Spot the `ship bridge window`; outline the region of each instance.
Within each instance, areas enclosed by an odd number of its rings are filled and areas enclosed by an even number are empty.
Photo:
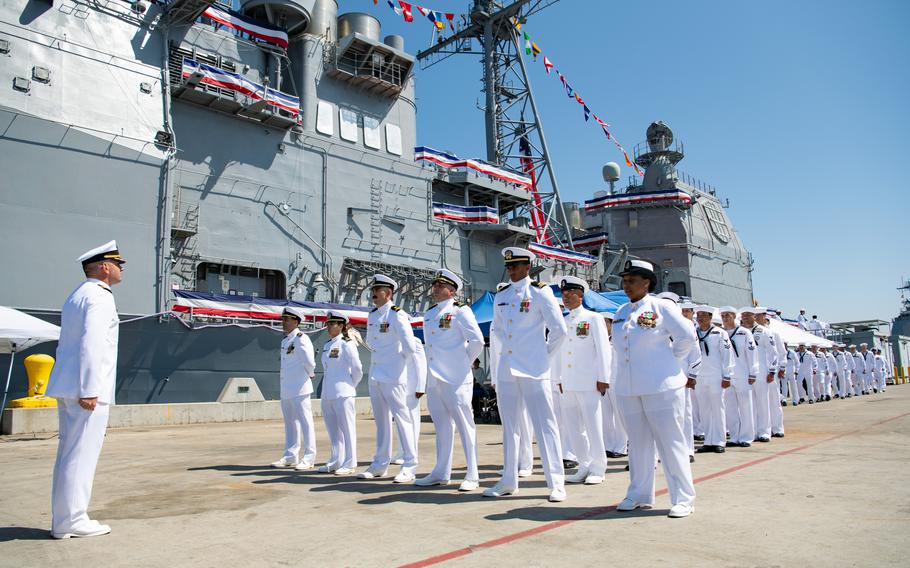
[[[379,150],[381,148],[381,144],[380,121],[373,117],[364,116],[363,122],[364,128],[364,145],[370,148]]]
[[[731,239],[731,234],[723,213],[720,209],[717,203],[710,200],[707,200],[702,203],[712,231],[719,241],[727,244]]]
[[[358,115],[354,110],[343,108],[339,108],[340,128],[340,137],[344,140],[354,142],[358,142]]]
[[[334,107],[331,103],[324,101],[319,101],[317,107],[317,113],[316,130],[320,133],[331,136],[334,134]]]
[[[267,269],[246,266],[207,262],[198,264],[196,274],[196,291],[229,295],[235,295],[281,299],[286,298],[286,277],[280,270]]]
[[[388,124],[386,126],[386,144],[388,153],[396,155],[402,155],[402,146],[401,131],[398,125]]]

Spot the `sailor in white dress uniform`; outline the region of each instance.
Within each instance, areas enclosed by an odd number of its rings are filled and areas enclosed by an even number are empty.
[[[782,394],[784,390],[786,365],[788,352],[782,337],[770,322],[769,311],[773,317],[777,315],[774,311],[763,307],[756,307],[756,319],[758,323],[766,328],[772,336],[776,352],[777,362],[777,372],[774,382],[770,385],[769,400],[771,419],[771,437],[784,437],[785,432],[782,402],[785,398]]]
[[[816,359],[817,364],[814,382],[815,396],[815,402],[821,402],[825,401],[828,369],[828,364],[824,352],[819,352],[819,345],[812,345],[810,349]]]
[[[775,380],[778,367],[777,350],[773,336],[769,329],[757,322],[758,308],[754,307],[743,307],[740,311],[742,325],[752,333],[756,348],[755,354],[759,369],[756,380],[752,386],[753,400],[753,419],[755,426],[755,441],[766,443],[770,441],[772,432],[771,407],[780,408],[779,393]]]
[[[806,343],[799,343],[797,354],[798,361],[797,370],[797,385],[800,390],[800,403],[807,401],[810,404],[814,404],[815,397],[814,384],[814,379],[817,369],[817,362],[814,354],[806,349]]]
[[[873,377],[874,367],[874,354],[868,348],[868,344],[864,343],[860,343],[860,351],[864,361],[863,388],[864,394],[868,394],[875,389]]]
[[[688,380],[686,394],[686,428],[687,438],[691,439],[689,451],[694,453],[694,443],[696,439],[704,440],[704,429],[701,422],[698,404],[698,398],[695,393],[701,362],[701,354],[697,345],[690,355],[690,361],[687,371]],[[691,322],[697,330],[698,325],[695,319],[695,309],[697,305],[689,300],[678,304],[684,317]]]
[[[850,351],[850,355],[853,359],[854,364],[854,368],[852,377],[853,381],[853,395],[858,396],[864,393],[865,389],[863,385],[863,379],[865,372],[865,358],[857,349],[856,345],[851,344],[849,347]]]
[[[729,337],[725,331],[711,322],[715,307],[705,305],[695,307],[699,327],[696,331],[701,353],[701,363],[698,380],[695,390],[705,431],[704,443],[696,452],[701,453],[724,453],[726,442],[725,390],[730,389],[735,365],[735,359]]]
[[[114,403],[119,334],[119,320],[111,287],[121,282],[124,260],[118,250],[115,240],[85,253],[78,258],[87,279],[72,292],[62,307],[60,336],[56,354],[56,361],[50,376],[46,395],[57,399],[59,430],[58,447],[53,476],[51,536],[55,538],[90,537],[110,533],[110,527],[89,518],[87,511],[91,496],[95,471],[102,447],[110,409]]]
[[[497,387],[504,432],[504,466],[503,477],[496,485],[485,490],[483,496],[496,497],[517,492],[517,483],[521,400],[527,409],[537,440],[551,501],[565,501],[564,474],[558,428],[553,407],[550,381],[551,359],[566,335],[565,322],[552,291],[546,284],[532,281],[528,275],[535,255],[528,250],[516,247],[508,247],[503,250],[504,261],[511,280],[510,285],[497,293],[494,299],[494,324],[491,328],[500,344],[497,379]]]
[[[565,316],[568,336],[556,353],[555,379],[563,396],[564,426],[572,442],[578,461],[578,470],[565,480],[571,483],[599,484],[603,482],[607,466],[606,452],[603,437],[601,400],[609,387],[612,362],[612,350],[605,321],[601,315],[583,307],[583,297],[589,287],[586,281],[578,277],[566,275],[561,278],[560,285],[564,305],[570,311]]]
[[[755,343],[750,331],[741,326],[736,325],[737,310],[730,306],[720,308],[723,325],[730,338],[736,362],[732,388],[726,390],[725,397],[727,428],[730,433],[730,440],[727,446],[750,447],[755,435],[755,427],[753,405],[752,386],[755,382],[759,371]]]
[[[667,479],[671,506],[669,517],[686,517],[694,511],[695,494],[684,427],[686,374],[683,365],[697,340],[694,328],[670,302],[648,294],[656,288],[657,281],[652,264],[641,260],[628,260],[622,273],[624,290],[630,301],[619,308],[614,317],[613,337],[614,353],[613,385],[629,437],[630,484],[625,498],[617,507],[617,511],[629,511],[640,507],[653,505],[655,498],[655,481],[654,452],[655,444]]]
[[[324,344],[321,355],[323,374],[320,398],[324,421],[331,445],[331,456],[328,462],[319,468],[319,472],[339,475],[349,475],[354,473],[357,463],[356,409],[355,405],[356,389],[363,377],[363,368],[356,343],[350,335],[349,320],[348,316],[340,312],[328,311],[326,324],[329,340]]]
[[[427,388],[428,406],[436,431],[436,464],[430,474],[416,481],[417,486],[445,485],[450,482],[455,429],[457,427],[467,464],[467,472],[458,490],[469,491],[479,488],[476,442],[476,430],[471,403],[473,388],[472,362],[483,352],[484,339],[471,307],[455,299],[455,295],[462,287],[462,281],[456,274],[446,269],[441,269],[436,272],[432,285],[432,293],[437,303],[425,312],[423,325],[429,375]]]
[[[830,393],[832,392],[837,393],[838,381],[840,381],[840,377],[837,360],[834,356],[831,349],[827,348],[823,348],[824,353],[827,361],[828,373],[828,378],[826,388],[826,400],[830,401],[832,398]]]
[[[375,274],[370,286],[375,307],[368,316],[366,341],[372,353],[368,382],[373,413],[377,431],[376,452],[369,468],[357,476],[361,479],[371,479],[385,477],[391,460],[392,446],[392,417],[404,452],[404,463],[394,479],[394,483],[406,483],[414,481],[418,460],[414,435],[414,421],[411,409],[407,406],[409,369],[418,369],[416,340],[407,313],[391,302],[391,297],[398,284],[387,275]],[[417,384],[414,396],[419,399],[423,394],[425,385]]]

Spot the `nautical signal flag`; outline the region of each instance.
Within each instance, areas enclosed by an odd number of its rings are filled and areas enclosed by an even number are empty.
[[[412,6],[410,3],[399,0],[399,5],[401,6],[402,14],[406,22],[410,23],[414,21],[413,20]],[[391,6],[391,0],[390,3]]]
[[[545,55],[543,59],[543,64],[545,68],[547,74],[549,75],[551,70],[553,67],[552,63]]]

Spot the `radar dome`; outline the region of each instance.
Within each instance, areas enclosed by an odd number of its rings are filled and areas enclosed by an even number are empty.
[[[613,162],[609,162],[603,166],[602,173],[604,181],[609,182],[614,182],[619,180],[621,171],[620,167],[617,163]]]

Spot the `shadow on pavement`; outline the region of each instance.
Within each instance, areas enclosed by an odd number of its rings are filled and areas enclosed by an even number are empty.
[[[0,527],[0,542],[6,542],[20,540],[47,540],[51,537],[48,529],[42,529],[27,527]]]
[[[644,517],[665,516],[669,513],[669,509],[639,509],[629,512],[619,512],[615,510],[615,506],[605,507],[601,509],[588,507],[561,507],[557,504],[547,506],[538,506],[513,509],[509,511],[485,516],[486,520],[499,521],[519,519],[543,522],[548,522],[566,520],[595,520],[602,521]]]

